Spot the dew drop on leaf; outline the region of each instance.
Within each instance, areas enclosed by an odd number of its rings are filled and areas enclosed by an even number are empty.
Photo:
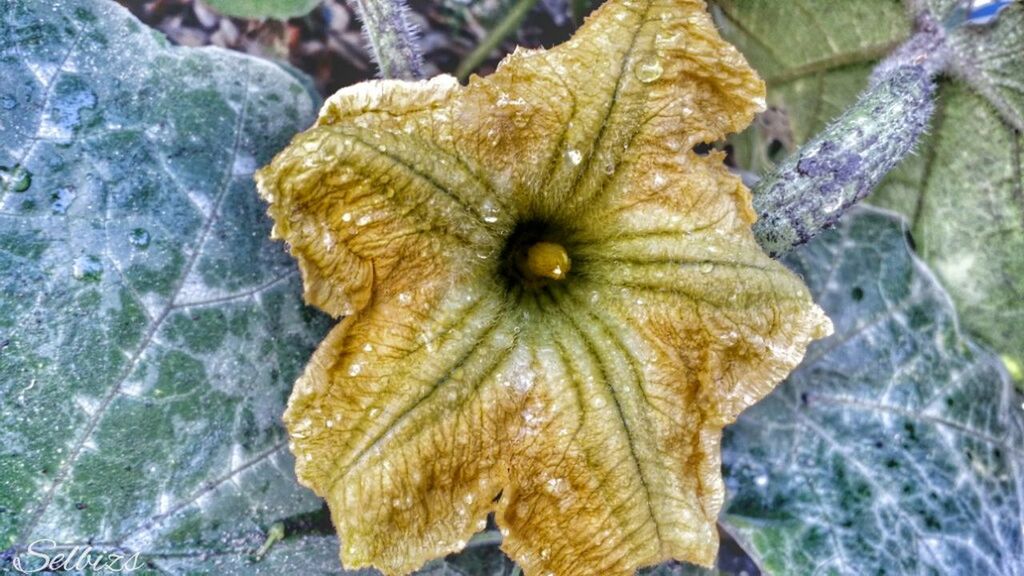
[[[73,276],[79,280],[91,282],[96,282],[101,279],[103,271],[102,263],[98,257],[91,255],[83,255],[76,259],[73,266]]]
[[[74,200],[75,196],[73,187],[67,186],[58,189],[52,196],[51,209],[54,214],[64,215]]]
[[[14,192],[24,192],[30,188],[32,181],[32,173],[18,164],[16,164],[12,167],[0,167],[0,182],[4,189]]]
[[[148,248],[150,241],[150,234],[145,228],[133,228],[129,234],[129,243],[133,246],[140,249],[144,249]]]

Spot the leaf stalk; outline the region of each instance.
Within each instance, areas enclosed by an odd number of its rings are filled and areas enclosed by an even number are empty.
[[[404,0],[352,0],[363,25],[362,27],[382,77],[392,79],[416,80],[423,78],[423,62],[416,40],[416,31],[408,19],[408,9]]]
[[[852,106],[830,125],[758,182],[754,188],[754,208],[760,217],[754,226],[754,233],[762,247],[773,256],[779,256],[808,241],[821,232],[834,226],[842,214],[866,197],[890,170],[909,154],[928,128],[935,109],[935,77],[944,70],[948,61],[944,30],[936,23],[922,19],[918,24],[918,32],[876,67],[868,88]]]

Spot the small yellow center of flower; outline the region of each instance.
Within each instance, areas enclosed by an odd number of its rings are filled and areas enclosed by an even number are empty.
[[[527,251],[525,264],[522,268],[522,272],[527,278],[536,279],[546,278],[556,280],[563,280],[571,269],[571,261],[564,247],[559,244],[550,242],[539,242],[530,246]]]

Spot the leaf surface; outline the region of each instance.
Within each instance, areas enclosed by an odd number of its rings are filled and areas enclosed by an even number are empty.
[[[229,16],[252,19],[262,19],[269,18],[283,20],[290,18],[302,16],[307,14],[320,4],[322,0],[202,0],[219,13]]]
[[[743,134],[730,139],[737,145],[738,160],[745,168],[761,172],[780,160],[823,129],[830,120],[845,111],[865,85],[867,77],[875,63],[909,36],[910,24],[900,0],[857,0],[831,3],[826,10],[818,3],[801,0],[790,2],[761,2],[754,0],[721,0],[714,3],[714,14],[724,36],[741,50],[768,85],[767,102],[769,109]]]
[[[316,104],[300,83],[276,65],[215,49],[176,49],[113,3],[87,0],[8,3],[0,19],[0,158],[4,173],[0,202],[0,549],[48,538],[59,545],[90,541],[100,550],[142,554],[153,572],[281,573],[270,567],[283,557],[302,558],[305,543],[281,542],[262,565],[250,560],[272,523],[320,508],[319,502],[296,484],[280,418],[288,388],[327,326],[325,318],[301,304],[298,270],[284,252],[264,238],[270,226],[254,190],[252,172],[312,119]]]
[[[710,565],[717,551],[716,517],[723,498],[718,447],[721,428],[765,394],[798,363],[808,342],[828,332],[830,326],[798,278],[765,255],[753,237],[749,192],[723,168],[721,155],[700,156],[691,149],[743,127],[762,105],[763,85],[733,48],[720,40],[701,1],[613,0],[597,11],[571,40],[550,50],[517,50],[488,78],[473,78],[465,88],[446,75],[427,82],[376,81],[346,88],[328,100],[315,127],[301,135],[257,177],[280,238],[286,239],[303,272],[307,300],[335,316],[346,316],[319,347],[294,392],[286,415],[300,480],[328,500],[347,566],[375,565],[388,573],[407,573],[430,559],[462,548],[491,511],[506,536],[502,546],[527,574],[633,574],[637,568],[671,558]]]
[[[960,26],[947,36],[952,55],[950,76],[941,83],[932,131],[914,157],[909,158],[886,179],[869,201],[901,212],[909,218],[918,251],[933,268],[956,301],[963,323],[978,339],[1007,357],[1010,366],[1024,366],[1024,332],[1014,327],[1024,313],[1024,187],[1021,136],[1024,99],[1024,8],[1019,2],[1004,10],[994,25],[982,27]],[[774,108],[735,142],[738,161],[747,169],[761,172],[796,148],[855,100],[874,64],[909,33],[909,24],[897,3],[886,0],[858,0],[824,8],[809,4],[733,0],[718,2],[723,34],[740,46],[769,83],[768,102]],[[952,0],[930,0],[910,3],[913,14],[927,13],[942,21],[953,6]],[[791,17],[798,9],[822,24],[820,29],[810,28]],[[763,44],[788,55],[786,61],[775,61]]]
[[[723,516],[726,527],[771,574],[843,573],[1020,575],[1024,538],[1020,528],[1024,519],[1024,399],[1013,388],[998,359],[962,335],[948,295],[905,243],[906,222],[886,212],[866,208],[852,213],[840,227],[787,257],[787,263],[807,280],[810,289],[835,322],[836,334],[812,345],[803,364],[773,394],[743,415],[725,434],[723,457],[731,499]]]

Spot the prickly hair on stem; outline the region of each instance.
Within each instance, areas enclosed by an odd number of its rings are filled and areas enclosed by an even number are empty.
[[[754,189],[754,206],[759,215],[754,232],[763,248],[773,256],[781,255],[834,225],[842,214],[869,194],[889,171],[911,152],[929,126],[935,107],[935,77],[945,69],[947,59],[943,28],[929,22],[919,22],[918,32],[877,67],[868,88],[855,104],[824,130],[758,182]]]
[[[414,80],[423,78],[423,61],[417,43],[418,31],[409,18],[410,11],[405,0],[351,0],[362,23],[362,29],[373,57],[383,78]]]
[[[753,230],[761,246],[771,255],[778,256],[801,244],[834,225],[845,211],[867,196],[890,170],[912,151],[920,136],[926,131],[934,109],[934,82],[922,67],[902,68],[870,88],[855,105],[757,184],[754,190],[754,207],[760,216]]]

